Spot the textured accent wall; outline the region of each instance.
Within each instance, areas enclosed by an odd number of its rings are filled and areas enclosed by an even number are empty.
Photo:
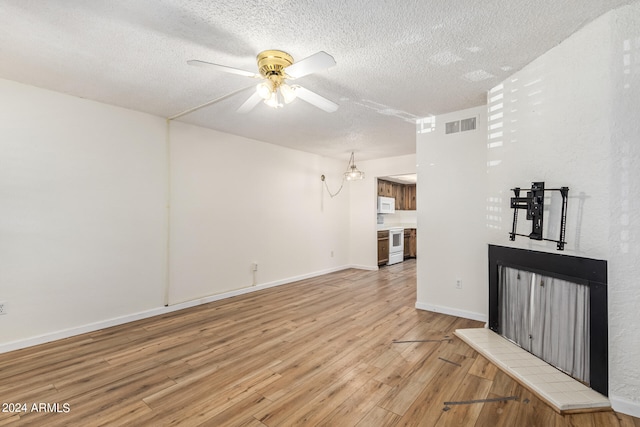
[[[640,246],[640,159],[638,113],[640,107],[640,3],[611,12],[596,20],[489,92],[488,198],[500,212],[488,227],[490,243],[544,251],[555,252],[555,243],[539,242],[519,237],[513,242],[508,241],[507,234],[512,212],[508,208],[509,188],[528,185],[530,181],[544,181],[547,187],[570,186],[565,254],[604,259],[609,262],[610,396],[615,405],[617,399],[640,408],[640,367],[637,362],[640,351],[640,334],[637,327],[637,308],[640,303],[640,291],[638,287]],[[559,199],[551,198],[545,226],[548,237],[557,239]],[[525,221],[521,221],[523,227],[531,225]]]
[[[478,192],[483,195],[483,208],[466,210],[484,231],[454,234],[452,228],[447,236],[456,242],[456,246],[431,248],[433,253],[447,251],[447,257],[460,263],[459,270],[483,279],[465,292],[486,293],[486,269],[477,265],[477,260],[486,258],[486,243],[556,253],[555,243],[517,237],[514,243],[508,239],[513,214],[509,207],[510,189],[516,186],[527,188],[532,181],[544,181],[547,187],[570,186],[565,254],[608,260],[608,276],[610,380],[609,393],[614,409],[640,417],[640,329],[638,325],[640,258],[640,125],[637,119],[640,101],[640,2],[605,14],[488,92],[487,132],[483,154],[470,159],[467,152],[452,152],[450,156],[437,158],[444,173],[426,176],[462,194]],[[418,258],[418,306],[424,308],[436,302],[451,314],[463,314],[470,307],[467,297],[460,297],[452,291],[451,263],[425,263]],[[418,194],[419,203],[431,198],[431,205],[419,205],[419,225],[425,220],[444,218],[453,210],[449,199],[435,197],[434,186],[423,185],[424,172],[447,141],[434,136],[443,121],[439,115],[436,119],[436,132],[418,134],[417,143],[419,179]],[[556,238],[559,228],[559,198],[550,197],[545,214],[545,237]],[[420,245],[440,243],[433,235],[425,235],[426,228],[420,226],[418,240]],[[530,225],[521,213],[519,223],[522,232],[530,231]],[[451,170],[467,183],[466,193],[458,180],[449,180]],[[486,305],[474,310],[486,315]],[[477,247],[473,253],[468,253],[468,247]],[[418,247],[423,254],[430,249]]]

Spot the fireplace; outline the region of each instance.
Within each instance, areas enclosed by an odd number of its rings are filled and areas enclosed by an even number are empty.
[[[607,289],[607,261],[499,246],[489,245],[489,328],[495,332],[508,338],[547,362],[562,369],[603,395],[608,395],[608,342]],[[509,319],[517,318],[511,313],[507,316],[500,303],[505,303],[505,293],[510,289],[517,289],[513,283],[505,290],[505,277],[520,278],[528,287],[530,275],[559,280],[542,280],[544,286],[575,287],[577,297],[570,303],[560,303],[567,313],[576,313],[576,317],[584,319],[584,328],[579,327],[580,334],[587,334],[585,339],[576,339],[577,344],[573,344],[574,335],[578,333],[571,329],[563,333],[546,335],[547,347],[576,347],[576,372],[567,372],[573,369],[559,366],[556,360],[547,360],[538,353],[545,353],[535,349],[535,345],[515,339],[514,326]],[[548,289],[543,292],[547,299],[557,297]],[[532,298],[530,304],[534,304],[534,297],[528,292],[522,299]],[[534,314],[527,312],[518,315],[527,319]],[[526,341],[529,332],[525,332],[522,341]],[[541,323],[537,320],[530,323]],[[533,339],[541,339],[537,336]]]

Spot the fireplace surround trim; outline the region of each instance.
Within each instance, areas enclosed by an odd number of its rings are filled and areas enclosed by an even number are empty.
[[[489,269],[489,328],[495,332],[501,334],[499,322],[499,297],[498,293],[499,267],[504,266],[524,270],[589,286],[590,324],[591,333],[590,342],[590,387],[603,395],[608,396],[608,321],[607,298],[607,261],[546,252],[493,245],[488,245]]]

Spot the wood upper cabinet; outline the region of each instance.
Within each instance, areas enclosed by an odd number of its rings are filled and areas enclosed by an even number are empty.
[[[394,183],[387,181],[379,179],[378,182],[378,196],[390,197],[394,197]]]
[[[395,209],[398,210],[406,210],[405,203],[405,198],[404,185],[400,184],[395,184],[394,182],[393,189],[393,196],[391,196],[395,198]]]
[[[382,179],[378,179],[378,196],[391,197],[395,198],[395,210],[416,210],[416,184],[402,184],[384,180]]]
[[[389,246],[389,231],[377,231],[378,253],[378,265],[382,265],[387,263],[389,258],[389,252],[388,254]]]
[[[416,202],[416,184],[408,184],[404,186],[404,202],[405,210],[416,210],[417,203]]]

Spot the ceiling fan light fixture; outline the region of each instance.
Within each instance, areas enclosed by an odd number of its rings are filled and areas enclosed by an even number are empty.
[[[273,108],[277,108],[282,107],[282,106],[281,102],[280,104],[278,98],[278,94],[276,91],[272,92],[271,91],[271,96],[263,102],[268,106]]]
[[[259,74],[244,70],[199,60],[188,60],[187,64],[195,66],[206,66],[216,70],[252,78],[262,79],[255,87],[256,91],[235,111],[239,113],[248,113],[263,100],[269,107],[276,108],[282,107],[298,98],[326,112],[332,113],[338,109],[338,105],[322,96],[300,86],[287,84],[287,79],[296,79],[320,71],[325,70],[336,65],[335,59],[324,51],[320,51],[295,63],[292,56],[282,50],[268,50],[258,53],[257,58]],[[188,110],[175,116],[180,117],[227,98],[246,89],[250,89],[250,86]]]
[[[262,82],[256,86],[256,90],[258,94],[262,99],[267,100],[271,97],[274,92],[274,85],[272,81],[268,79],[267,79]]]
[[[290,86],[287,84],[282,84],[280,87],[280,91],[285,103],[285,104],[289,104],[291,102],[296,99],[297,96],[295,91],[295,87]]]

